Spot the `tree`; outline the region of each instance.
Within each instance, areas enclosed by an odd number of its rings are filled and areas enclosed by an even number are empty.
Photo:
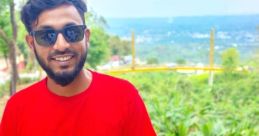
[[[157,58],[153,57],[147,59],[147,64],[158,64],[159,62]]]
[[[8,33],[6,33],[1,27],[0,30],[0,37],[2,40],[3,43],[4,41],[7,46],[8,44],[9,54],[9,58],[11,65],[11,72],[10,89],[10,95],[12,95],[15,93],[17,80],[18,78],[18,73],[16,65],[16,48],[15,48],[17,36],[17,26],[15,18],[15,5],[13,0],[3,0],[0,5],[1,5],[0,10],[4,11],[4,9],[8,6],[5,6],[6,4],[9,5],[10,17],[11,26],[12,32],[12,36],[8,37]],[[10,38],[11,37],[13,38]]]
[[[229,73],[233,73],[233,72],[237,67],[239,63],[239,53],[237,49],[235,48],[229,48],[224,51],[223,52],[221,58],[222,56],[222,65],[224,69],[224,72]]]
[[[94,68],[96,68],[97,65],[103,62],[108,59],[109,54],[108,41],[109,36],[102,28],[98,27],[93,27],[95,28],[91,28],[90,45],[90,47],[88,53],[89,53],[88,56],[87,60],[89,65]]]
[[[186,64],[186,60],[182,58],[180,58],[176,60],[176,62],[178,65],[182,65]]]
[[[109,39],[109,46],[111,51],[111,55],[115,55],[124,56],[131,54],[131,43],[130,41],[122,40],[117,36],[111,36]]]
[[[92,68],[96,68],[96,66],[107,60],[110,55],[109,46],[108,39],[109,41],[109,36],[106,31],[105,33],[105,28],[107,25],[106,21],[103,17],[99,16],[93,11],[87,13],[86,18],[87,25],[91,32],[90,39],[90,47],[88,53],[87,60],[88,66],[89,64]]]
[[[11,29],[8,24],[9,24],[9,20],[5,19],[9,17],[9,16],[8,12],[7,12],[3,10],[0,7],[0,11],[1,9],[2,11],[0,14],[0,19],[1,17],[0,24],[0,28],[3,32],[4,30],[6,35],[8,31],[9,33],[11,30]],[[9,49],[7,44],[1,37],[0,39],[0,57],[4,57],[7,68],[9,67],[8,63],[8,59]],[[6,27],[3,26],[8,26]]]

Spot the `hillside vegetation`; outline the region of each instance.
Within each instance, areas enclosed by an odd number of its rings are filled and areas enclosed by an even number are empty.
[[[183,136],[187,135],[216,136],[259,136],[259,96],[258,98],[259,90],[259,78],[258,74],[247,73],[217,74],[215,76],[215,81],[212,87],[208,86],[208,74],[198,75],[184,75],[172,72],[162,72],[158,73],[131,73],[119,75],[121,77],[129,80],[134,84],[135,84],[143,98],[150,114],[154,126],[156,131],[159,136]]]

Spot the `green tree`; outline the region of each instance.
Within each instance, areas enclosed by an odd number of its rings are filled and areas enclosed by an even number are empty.
[[[224,69],[224,72],[229,73],[233,73],[233,72],[237,67],[239,63],[239,53],[237,49],[235,48],[229,48],[224,51],[223,52],[221,58],[222,56],[222,65]]]
[[[147,64],[158,64],[159,62],[157,58],[153,57],[147,59]]]
[[[6,35],[12,35],[10,34],[11,30],[9,23],[9,20],[6,19],[9,18],[9,13],[2,8],[4,7],[0,7],[0,10],[2,10],[2,12],[0,12],[0,29],[4,31]],[[7,64],[8,59],[8,55],[9,49],[7,43],[2,39],[4,38],[0,38],[0,57],[4,57],[7,67],[8,67],[8,62]],[[2,5],[1,3],[0,5]]]
[[[186,64],[186,60],[182,58],[180,58],[176,60],[176,62],[178,65],[182,65]]]
[[[40,67],[34,57],[34,55],[25,41],[26,34],[28,34],[28,32],[26,30],[24,25],[20,19],[19,21],[17,21],[18,26],[19,30],[18,36],[17,39],[17,46],[19,50],[17,52],[18,55],[22,55],[23,56],[26,63],[26,70],[30,70],[35,69],[41,68]]]
[[[87,61],[90,66],[94,68],[96,68],[96,66],[107,60],[109,56],[109,50],[108,43],[109,35],[100,27],[94,27],[89,30],[91,30],[90,41],[90,45],[88,53],[89,53],[88,56]]]
[[[16,89],[16,85],[18,77],[18,73],[16,65],[16,49],[17,31],[17,25],[15,17],[15,7],[14,0],[2,0],[0,4],[0,11],[5,12],[9,7],[10,17],[11,31],[11,35],[12,36],[8,35],[10,31],[7,31],[6,33],[5,28],[7,26],[1,26],[0,31],[0,37],[2,40],[2,44],[4,41],[5,45],[8,45],[9,53],[9,58],[11,66],[11,72],[10,89],[10,95],[12,95],[15,93]],[[6,18],[2,18],[2,16],[0,20],[4,20]],[[2,15],[1,13],[0,15]]]
[[[122,40],[117,36],[111,36],[109,39],[109,46],[111,51],[111,55],[115,55],[124,56],[131,54],[131,45],[130,41]]]
[[[109,36],[105,29],[107,27],[107,23],[105,19],[101,16],[99,16],[93,11],[91,11],[87,13],[86,18],[86,23],[91,32],[90,37],[90,45],[87,58],[87,62],[90,67],[95,68],[96,68],[97,65],[99,65],[104,62],[107,61],[110,55],[109,44]]]

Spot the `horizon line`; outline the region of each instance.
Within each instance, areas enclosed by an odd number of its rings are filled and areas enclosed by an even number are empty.
[[[222,14],[206,15],[180,15],[164,16],[108,16],[98,15],[97,13],[97,15],[102,17],[111,19],[116,18],[126,19],[129,18],[170,18],[185,17],[222,17],[226,16],[224,17],[233,16],[258,16],[259,18],[259,13],[243,13],[241,14]]]

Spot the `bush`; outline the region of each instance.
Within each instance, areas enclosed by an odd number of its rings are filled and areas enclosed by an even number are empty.
[[[160,73],[133,73],[121,75],[119,76],[130,80],[138,89],[143,98],[149,112],[153,124],[158,136],[175,136],[198,135],[214,136],[229,135],[227,136],[236,135],[245,135],[254,136],[258,135],[259,127],[256,127],[259,122],[258,97],[259,91],[259,78],[258,74],[250,73],[234,73],[231,78],[226,78],[224,74],[216,74],[214,86],[212,87],[208,85],[208,74],[200,75],[182,75],[171,72],[162,72]]]

